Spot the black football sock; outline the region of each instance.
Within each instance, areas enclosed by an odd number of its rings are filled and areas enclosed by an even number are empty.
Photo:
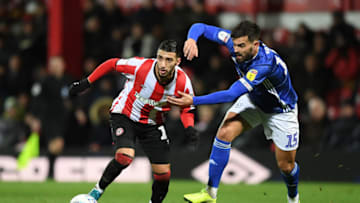
[[[152,195],[151,199],[152,203],[161,203],[165,197],[168,191],[169,181],[157,181],[155,179],[152,185]]]
[[[118,162],[114,159],[112,159],[109,163],[105,169],[101,178],[99,182],[99,185],[100,189],[105,190],[106,187],[120,174],[122,170],[128,166],[129,165],[123,165]]]
[[[168,191],[169,184],[170,178],[170,172],[163,174],[154,174],[154,180],[152,186],[152,191],[151,202],[154,203],[161,203],[165,197]]]

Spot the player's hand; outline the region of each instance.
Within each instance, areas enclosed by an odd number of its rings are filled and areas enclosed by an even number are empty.
[[[31,132],[38,133],[41,131],[41,121],[37,118],[30,114],[26,114],[25,117],[25,121],[26,125],[27,123],[30,128]]]
[[[76,81],[71,84],[69,88],[69,95],[72,97],[77,95],[86,89],[90,87],[90,83],[86,77],[85,79],[79,80],[81,81]]]
[[[182,97],[177,98],[173,97],[167,97],[167,101],[171,104],[176,105],[181,107],[185,107],[189,106],[193,104],[193,96],[192,96],[189,94],[179,91],[178,90],[178,94]]]
[[[186,40],[184,46],[183,50],[184,54],[184,55],[187,59],[191,61],[194,57],[198,57],[198,48],[195,40],[191,38],[190,38]]]
[[[192,151],[196,150],[200,138],[199,133],[194,127],[190,126],[185,129],[185,143],[188,149]]]

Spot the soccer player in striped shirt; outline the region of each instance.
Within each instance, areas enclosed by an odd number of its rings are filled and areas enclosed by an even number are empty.
[[[287,198],[289,203],[299,203],[298,184],[300,167],[295,161],[296,152],[299,142],[299,125],[297,115],[297,95],[292,86],[288,70],[285,63],[277,53],[259,40],[260,34],[260,29],[256,24],[249,21],[243,21],[231,31],[200,23],[195,24],[190,28],[184,48],[184,54],[189,60],[198,55],[196,41],[200,35],[227,47],[235,64],[236,71],[240,77],[228,90],[221,91],[202,96],[194,96],[181,92],[182,98],[169,98],[169,102],[181,106],[210,104],[231,102],[237,100],[227,113],[219,129],[215,139],[210,157],[209,178],[207,189],[199,193],[188,194],[183,197],[190,202],[216,202],[217,191],[222,173],[228,161],[232,142],[237,136],[248,129],[262,124],[267,139],[272,139],[275,144],[275,157],[288,190]]]
[[[70,95],[76,95],[88,88],[97,80],[102,76],[112,71],[119,72],[126,76],[127,80],[124,88],[114,100],[110,110],[111,116],[110,121],[112,136],[116,150],[114,157],[106,167],[100,180],[89,194],[98,200],[108,185],[121,173],[121,171],[130,165],[135,155],[135,148],[136,140],[138,140],[151,163],[154,178],[150,203],[161,203],[167,194],[170,179],[169,142],[163,123],[163,113],[170,110],[171,107],[167,101],[168,96],[178,96],[178,91],[194,94],[190,79],[182,69],[178,66],[180,63],[180,53],[178,45],[174,40],[165,40],[159,46],[156,59],[141,58],[137,57],[126,59],[113,58],[106,61],[100,65],[86,78],[80,81],[74,82],[70,87]],[[194,127],[194,122],[193,105],[181,108],[181,120],[185,128],[185,135],[188,143],[194,145],[198,140],[198,135]]]

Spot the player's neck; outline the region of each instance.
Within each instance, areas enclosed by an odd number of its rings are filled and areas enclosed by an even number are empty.
[[[253,57],[252,59],[254,59],[257,55],[259,51],[260,47],[261,46],[257,46],[254,50]]]

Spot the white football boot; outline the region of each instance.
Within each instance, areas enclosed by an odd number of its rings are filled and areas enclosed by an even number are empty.
[[[290,198],[287,194],[288,203],[300,203],[299,196],[299,192],[294,198]]]

